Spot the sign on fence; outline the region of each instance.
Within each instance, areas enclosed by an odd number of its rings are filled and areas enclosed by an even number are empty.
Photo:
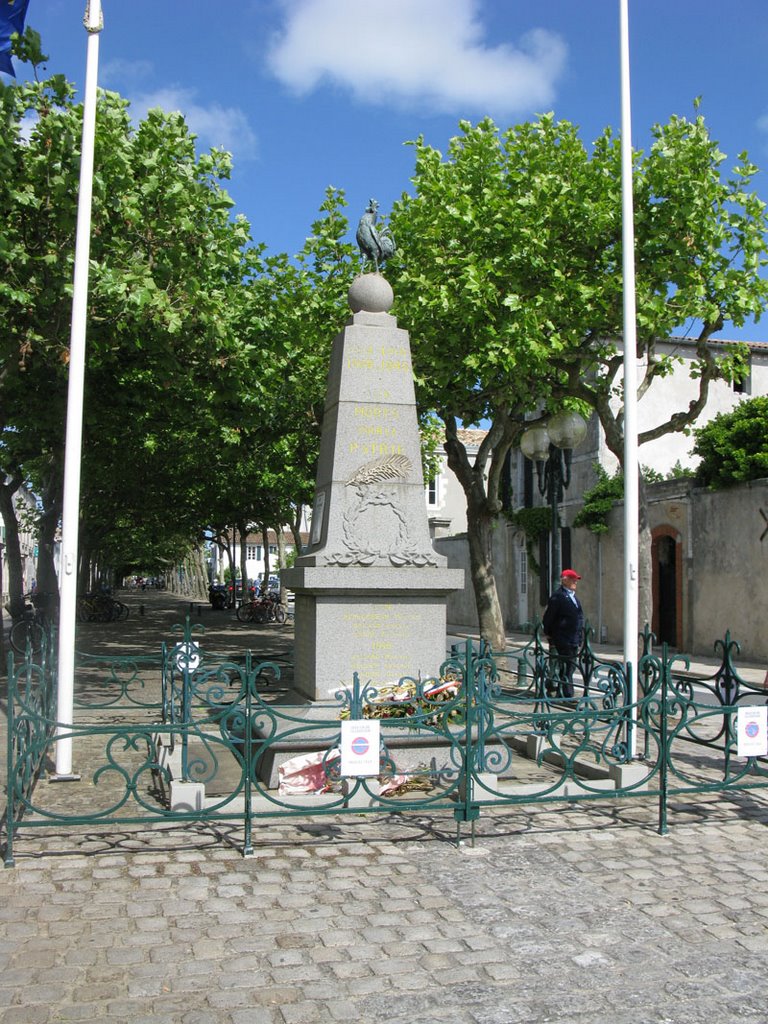
[[[345,720],[341,722],[341,776],[378,776],[380,772],[380,721],[376,719],[370,720]]]
[[[768,755],[768,706],[740,706],[737,715],[737,757],[745,757],[764,756]]]

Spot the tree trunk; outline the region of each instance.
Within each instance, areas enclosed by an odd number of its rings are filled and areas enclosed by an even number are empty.
[[[38,590],[51,594],[59,594],[59,582],[56,570],[54,558],[56,530],[56,523],[41,523],[38,546],[37,585]]]
[[[246,543],[248,530],[245,522],[241,522],[237,528],[239,532],[240,540],[240,573],[243,591],[242,596],[242,600],[247,600],[248,596],[247,552],[247,547]]]
[[[233,584],[233,595],[234,593],[234,583],[236,575],[236,570],[234,552],[234,540],[230,537],[228,529],[219,533],[215,539],[215,541],[222,553],[226,553],[229,571],[229,577]],[[223,575],[226,581],[226,569]]]
[[[296,556],[300,556],[302,552],[301,524],[303,517],[304,506],[298,503],[295,507],[296,516],[290,526],[294,541]]]
[[[204,547],[201,545],[194,549],[190,554],[190,567],[193,573],[192,582],[191,597],[197,601],[203,602],[208,600],[208,581]]]
[[[85,594],[93,590],[91,575],[92,547],[89,538],[81,533],[79,540],[78,565],[78,572],[76,588],[78,594]]]
[[[268,589],[268,582],[270,574],[270,560],[268,528],[266,524],[262,524],[261,528],[264,552],[264,572],[263,583],[265,590]]]
[[[468,540],[471,578],[477,607],[480,636],[489,642],[495,651],[503,651],[506,646],[506,636],[496,583],[492,552],[492,539],[497,520],[482,509],[472,508],[468,502],[467,510]]]
[[[4,591],[3,578],[3,554],[4,548],[2,543],[0,543],[0,676],[2,676],[6,663],[4,641],[5,632],[4,625],[4,611],[2,599]]]
[[[21,479],[15,476],[6,483],[0,483],[0,513],[6,528],[6,546],[5,550],[8,567],[9,610],[12,618],[20,618],[24,613],[23,571],[18,523],[13,497],[21,485]]]
[[[61,482],[56,479],[55,474],[48,474],[43,484],[41,497],[43,509],[39,519],[38,534],[37,588],[41,592],[59,596],[59,581],[56,571],[54,555],[55,551],[56,535],[61,516],[61,509],[63,496]]]
[[[276,530],[278,554],[278,569],[282,569],[286,567],[286,546],[284,534],[282,525]],[[280,600],[284,605],[286,602],[286,591],[281,578],[279,588]]]
[[[493,532],[502,506],[495,496],[495,487],[500,479],[498,467],[505,457],[509,444],[502,438],[495,453],[491,448],[490,437],[484,442],[474,464],[470,463],[464,444],[458,439],[456,420],[443,417],[446,427],[445,447],[449,467],[453,470],[465,493],[467,505],[468,542],[470,558],[470,572],[477,609],[480,635],[489,642],[494,650],[501,651],[506,647],[506,634],[495,580],[492,549]],[[490,492],[486,494],[485,467],[489,458],[492,462],[488,486]]]

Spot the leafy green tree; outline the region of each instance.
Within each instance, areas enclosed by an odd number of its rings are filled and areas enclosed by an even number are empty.
[[[231,399],[249,384],[247,351],[233,329],[237,293],[250,270],[247,223],[231,216],[232,202],[218,183],[229,175],[229,156],[216,151],[196,158],[193,137],[180,117],[153,110],[135,130],[130,124],[126,101],[105,92],[98,104],[91,257],[82,504],[84,562],[91,544],[101,545],[123,515],[163,522],[172,506],[175,528],[191,535],[199,526],[205,479],[204,451],[225,443],[241,404]],[[6,328],[0,341],[1,467],[9,479],[28,478],[43,501],[41,529],[55,530],[60,512],[77,183],[82,111],[73,101],[71,87],[58,75],[45,81],[0,88],[3,176],[0,185],[0,310]]]
[[[768,477],[768,397],[762,396],[740,402],[732,411],[720,414],[703,427],[695,431],[696,441],[692,452],[702,460],[696,470],[696,482],[713,489],[725,488],[736,484]]]
[[[466,493],[471,570],[482,633],[496,645],[505,641],[491,555],[491,534],[501,508],[499,490],[505,456],[523,432],[525,415],[573,406],[597,412],[610,450],[623,462],[621,212],[620,144],[606,129],[588,154],[574,125],[547,116],[500,132],[489,118],[476,125],[461,122],[461,134],[451,140],[446,157],[419,138],[415,143],[414,195],[403,195],[390,216],[399,251],[391,266],[398,316],[411,331],[420,402],[435,409],[445,424],[447,459]],[[640,443],[689,427],[705,406],[711,380],[743,373],[743,352],[719,357],[709,340],[729,321],[740,327],[750,315],[759,318],[768,297],[768,284],[759,272],[765,264],[766,206],[748,189],[756,170],[743,153],[730,179],[719,174],[723,158],[700,116],[693,121],[677,117],[653,129],[654,141],[648,155],[635,157],[638,356],[644,361],[637,392],[641,398],[657,380],[675,370],[675,360],[659,348],[673,330],[697,323],[696,357],[690,372],[698,381],[698,396],[684,409],[674,410],[666,421],[640,433]],[[489,422],[488,437],[471,461],[458,435],[458,427]],[[651,540],[641,515],[646,584]]]
[[[245,293],[242,330],[258,372],[262,399],[260,407],[261,424],[270,442],[261,463],[265,480],[264,493],[271,495],[270,502],[283,510],[281,523],[289,523],[291,505],[311,502],[323,414],[331,347],[335,334],[341,330],[350,312],[345,297],[357,271],[353,247],[344,240],[348,229],[343,192],[328,187],[317,218],[301,250],[291,259],[284,254],[262,257]],[[278,525],[269,514],[256,517],[274,527]]]
[[[229,436],[225,457],[231,464],[227,479],[227,501],[212,505],[217,518],[210,525],[226,550],[232,548],[231,525],[242,539],[251,528],[273,529],[279,537],[287,524],[297,533],[302,507],[312,499],[331,343],[346,318],[346,294],[355,272],[352,246],[342,241],[349,228],[341,209],[345,205],[342,193],[328,188],[320,213],[297,256],[255,254],[252,273],[241,289],[236,327],[248,365],[249,387],[240,389],[238,426]],[[241,544],[241,574],[245,576],[245,549]]]

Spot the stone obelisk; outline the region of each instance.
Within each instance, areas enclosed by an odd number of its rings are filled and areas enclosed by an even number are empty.
[[[352,683],[355,671],[363,684],[386,685],[405,677],[435,677],[446,655],[446,595],[464,586],[464,570],[446,568],[446,560],[434,551],[429,533],[423,479],[409,337],[390,313],[394,292],[379,273],[358,276],[349,290],[350,320],[334,341],[329,372],[309,546],[281,579],[295,594],[294,687],[313,700],[325,699]]]

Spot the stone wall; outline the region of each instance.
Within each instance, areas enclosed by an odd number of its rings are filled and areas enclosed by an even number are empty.
[[[723,624],[730,628],[732,637],[740,642],[742,655],[746,658],[768,660],[768,627],[765,622],[768,609],[768,584],[765,579],[768,565],[768,480],[761,480],[732,490],[716,492],[695,491],[692,514],[692,544],[693,554],[691,579],[695,581],[695,628],[694,641],[703,651],[706,637],[721,636]]]

